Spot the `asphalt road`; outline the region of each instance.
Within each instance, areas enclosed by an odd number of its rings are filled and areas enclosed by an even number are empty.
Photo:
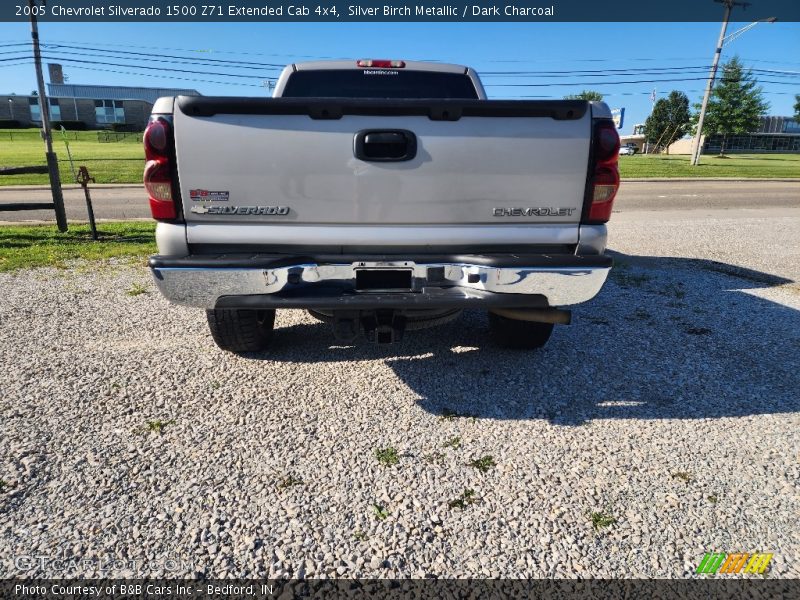
[[[679,211],[689,209],[695,210],[789,208],[800,208],[800,181],[688,181],[684,180],[662,181],[647,182],[623,182],[615,207],[616,212],[647,210]],[[101,186],[91,190],[96,219],[124,219],[149,218],[150,214],[142,186],[136,185]],[[45,188],[0,187],[0,204],[16,202],[45,202],[50,200],[49,191]],[[87,217],[84,195],[81,189],[68,188],[64,191],[68,220],[85,221]],[[52,211],[22,211],[18,212],[0,212],[0,221],[54,221]]]

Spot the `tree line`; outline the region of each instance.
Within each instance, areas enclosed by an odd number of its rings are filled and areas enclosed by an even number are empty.
[[[751,70],[745,68],[739,57],[735,56],[722,66],[722,73],[717,79],[708,102],[703,128],[704,135],[723,135],[720,154],[724,153],[729,136],[754,132],[759,128],[761,119],[769,109],[769,104],[764,98],[763,92]],[[694,104],[695,111],[691,111],[689,98],[681,91],[673,90],[667,97],[657,100],[650,115],[644,125],[645,140],[656,150],[668,148],[672,143],[690,133],[695,133],[701,104]],[[581,93],[564,97],[568,99],[603,100],[603,95],[596,91],[585,90]],[[795,96],[794,117],[800,123],[800,93]]]

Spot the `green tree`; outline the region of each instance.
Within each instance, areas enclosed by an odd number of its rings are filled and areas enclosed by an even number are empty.
[[[667,98],[659,99],[655,104],[652,112],[645,122],[644,133],[647,142],[655,146],[668,148],[670,144],[684,136],[690,130],[691,120],[688,97],[681,91],[672,91]]]
[[[564,99],[572,99],[592,101],[603,101],[603,95],[599,92],[591,90],[584,90],[577,94],[568,95],[564,96]]]
[[[800,122],[800,93],[795,96],[796,103],[795,101],[794,109],[795,113],[794,117],[795,121],[796,121]]]
[[[722,74],[711,93],[704,120],[703,133],[707,135],[721,134],[723,139],[719,155],[724,154],[728,135],[750,133],[758,129],[761,117],[768,111],[770,105],[763,99],[763,91],[750,70],[745,69],[737,55],[722,66]],[[699,113],[694,116],[695,129]],[[701,105],[696,103],[695,108],[700,109]]]

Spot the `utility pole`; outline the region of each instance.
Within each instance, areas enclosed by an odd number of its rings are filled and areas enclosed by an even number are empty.
[[[68,228],[58,167],[57,157],[53,150],[52,138],[50,124],[48,99],[46,95],[42,68],[37,19],[35,12],[36,0],[28,0],[31,22],[31,33],[38,88],[38,97],[42,122],[42,137],[45,143],[47,164],[56,219],[59,231],[66,232]]]
[[[701,143],[702,133],[705,115],[708,103],[715,79],[722,50],[725,40],[725,36],[732,8],[735,6],[747,7],[750,3],[731,0],[713,0],[716,2],[723,4],[725,8],[721,29],[715,52],[700,111],[694,143],[692,162],[693,167],[698,165],[701,152]]]

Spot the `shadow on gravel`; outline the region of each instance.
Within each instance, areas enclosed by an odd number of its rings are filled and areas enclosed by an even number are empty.
[[[558,326],[546,348],[529,353],[500,349],[489,340],[486,314],[472,310],[448,325],[424,331],[408,332],[402,343],[384,348],[365,343],[355,346],[333,346],[328,324],[302,325],[277,330],[272,351],[251,358],[300,363],[383,360],[418,397],[418,406],[436,415],[502,419],[546,419],[561,425],[580,425],[593,419],[698,419],[800,411],[800,311],[756,296],[747,291],[791,284],[791,280],[709,260],[632,256],[614,253],[615,267],[600,296],[574,310],[572,326]],[[800,295],[800,286],[788,285],[782,293]]]

